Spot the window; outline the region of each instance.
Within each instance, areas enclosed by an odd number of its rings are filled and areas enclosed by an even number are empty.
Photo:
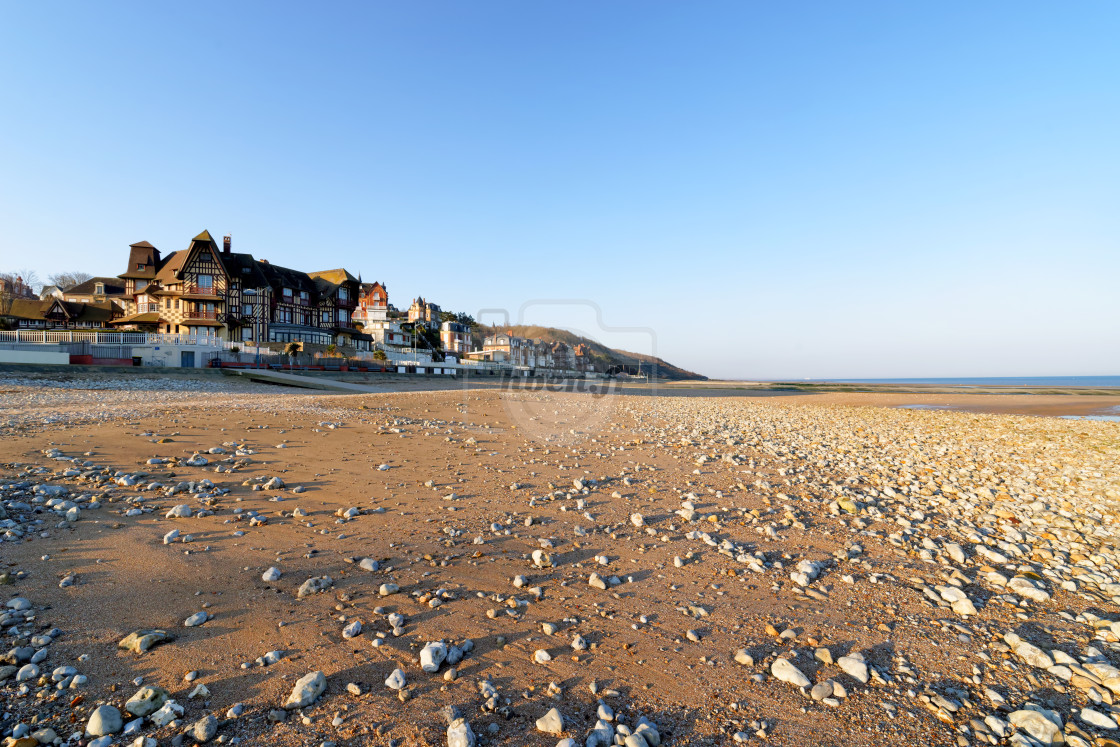
[[[321,312],[321,322],[326,324],[330,324],[330,312],[325,310]]]
[[[182,303],[181,299],[176,299],[175,304],[176,309],[181,309],[182,307]]]
[[[253,314],[253,308],[251,304],[243,304],[242,311],[243,315],[251,317]]]
[[[164,309],[170,309],[170,299],[165,297],[164,302]]]
[[[105,295],[105,287],[104,283],[99,282],[95,284],[95,295]]]
[[[344,302],[348,301],[348,290],[344,287],[340,287],[338,293],[338,297],[340,301]]]
[[[213,286],[213,275],[198,275],[197,284],[200,289],[211,289]]]
[[[143,263],[137,263],[136,268],[137,271],[141,271],[145,269],[145,264]]]

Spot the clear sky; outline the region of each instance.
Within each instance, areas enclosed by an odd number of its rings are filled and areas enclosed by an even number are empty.
[[[510,310],[511,319],[569,327],[718,378],[1119,374],[1120,358],[1120,4],[1113,2],[623,2],[189,2],[9,2],[0,3],[0,270],[32,268],[42,277],[64,269],[112,276],[125,270],[128,243],[147,239],[165,252],[181,249],[201,230],[233,235],[234,249],[307,271],[341,266],[386,284],[398,307],[419,293],[453,311]],[[607,326],[645,329],[627,334],[601,331],[590,307],[540,304],[541,300],[589,300]]]

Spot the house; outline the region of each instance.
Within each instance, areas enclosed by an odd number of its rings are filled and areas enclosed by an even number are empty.
[[[38,300],[31,286],[23,281],[22,277],[17,276],[13,279],[5,278],[0,278],[0,297],[11,299],[25,299]]]
[[[369,351],[372,340],[371,336],[355,326],[353,318],[361,293],[361,281],[342,268],[332,270],[311,272],[309,276],[314,280],[319,301],[318,309],[320,325],[329,328],[334,336],[335,344]]]
[[[417,297],[412,303],[408,311],[408,321],[413,323],[422,322],[431,329],[436,329],[440,326],[441,320],[441,310],[438,305],[426,301],[421,297]]]
[[[552,343],[550,352],[553,362],[553,366],[558,369],[570,370],[574,368],[574,362],[571,347],[560,341]]]
[[[360,282],[344,269],[307,273],[258,260],[248,253],[233,253],[231,235],[224,236],[221,250],[207,230],[192,238],[187,248],[162,257],[158,249],[146,241],[130,245],[129,265],[118,278],[125,313],[113,323],[119,328],[147,330],[237,341],[331,343],[369,349],[370,339],[353,326],[352,317],[360,290]],[[105,283],[107,294],[111,286]]]
[[[127,298],[126,285],[119,277],[94,277],[76,285],[63,289],[62,300],[73,303],[102,303],[108,301],[114,301],[119,303]]]
[[[131,244],[127,271],[117,277],[124,283],[124,292],[121,304],[124,311],[123,316],[113,321],[113,326],[121,330],[164,331],[168,326],[168,321],[160,316],[160,298],[154,292],[159,286],[153,284],[156,272],[162,264],[160,251],[146,240]]]
[[[353,316],[356,321],[366,322],[387,319],[390,306],[388,302],[387,288],[380,281],[369,284],[361,284],[358,302],[358,307]]]
[[[590,346],[581,342],[572,349],[573,357],[573,367],[577,370],[585,372],[593,370],[593,358]]]
[[[44,285],[39,294],[39,299],[45,301],[63,298],[63,289],[57,285]]]
[[[531,341],[516,336],[508,331],[484,337],[483,351],[493,354],[486,359],[503,362],[516,366],[531,366]]]
[[[45,314],[46,309],[50,302],[20,297],[9,299],[5,298],[0,304],[0,328],[11,329],[45,329],[49,326]]]
[[[441,323],[440,330],[441,347],[445,352],[450,354],[461,355],[469,351],[471,343],[470,334],[470,328],[466,325],[457,322],[448,321]]]
[[[357,307],[352,316],[352,325],[371,337],[374,345],[382,349],[391,349],[402,350],[413,345],[412,334],[403,328],[400,321],[393,313],[395,309],[388,301],[387,287],[378,281],[371,284],[361,284]]]
[[[121,310],[114,302],[108,300],[95,303],[70,302],[59,299],[44,301],[34,299],[16,298],[0,312],[0,316],[9,328],[34,330],[39,329],[105,329],[110,320]]]

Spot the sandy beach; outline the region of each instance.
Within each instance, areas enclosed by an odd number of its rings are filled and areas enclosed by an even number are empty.
[[[5,658],[0,664],[5,735],[24,724],[19,745],[80,743],[97,707],[117,709],[119,744],[223,742],[282,745],[548,745],[723,745],[1044,744],[1113,745],[1120,708],[1120,603],[1116,526],[1120,481],[1120,424],[1037,416],[1103,412],[1118,402],[1107,396],[857,393],[654,396],[621,393],[605,396],[441,382],[439,388],[365,395],[327,395],[224,379],[39,379],[0,375],[0,482]],[[117,646],[130,632],[163,630],[167,638],[140,654]],[[168,718],[130,715],[144,686]],[[943,405],[947,410],[897,409],[905,405]],[[386,685],[399,669],[404,688]]]

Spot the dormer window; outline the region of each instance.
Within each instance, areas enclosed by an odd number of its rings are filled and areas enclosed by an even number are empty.
[[[95,284],[95,295],[105,295],[105,284],[100,282]]]
[[[145,269],[145,264],[143,263],[137,263],[136,269],[137,271],[141,271]]]

